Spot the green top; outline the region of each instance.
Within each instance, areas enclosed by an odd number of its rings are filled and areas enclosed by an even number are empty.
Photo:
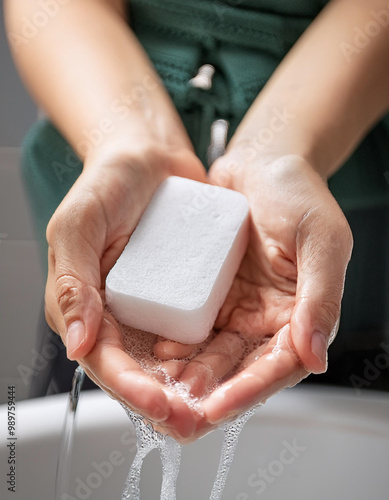
[[[236,0],[221,2],[213,0],[197,0],[193,3],[182,0],[132,0],[130,12],[132,27],[148,53],[172,96],[195,146],[197,153],[204,162],[209,141],[209,132],[212,121],[218,118],[227,119],[230,123],[229,138],[233,134],[240,121],[279,63],[327,2],[323,0],[245,0]],[[330,187],[342,208],[347,209],[378,206],[389,203],[389,127],[389,117],[386,117],[370,134],[340,171],[330,181]],[[200,65],[210,63],[217,68],[210,91],[190,88],[187,83],[197,72]]]
[[[284,56],[327,2],[323,0],[232,0],[223,2],[216,0],[131,0],[130,15],[131,25],[163,80],[182,118],[199,156],[205,164],[212,122],[220,117],[230,122],[230,138],[247,110]],[[81,171],[82,165],[58,131],[47,121],[41,121],[34,126],[25,140],[23,162],[24,175],[32,203],[38,232],[43,243],[46,224],[56,208]],[[389,116],[383,121],[376,126],[338,173],[328,183],[343,210],[389,205]],[[211,90],[190,87],[188,81],[196,75],[199,67],[208,62],[216,68]]]

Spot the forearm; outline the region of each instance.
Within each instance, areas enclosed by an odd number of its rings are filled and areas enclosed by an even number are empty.
[[[44,27],[38,28],[36,35],[22,41],[25,19],[31,20],[42,7],[38,0],[7,0],[5,4],[7,30],[17,65],[26,84],[36,100],[83,159],[106,143],[123,143],[132,144],[136,147],[147,138],[168,143],[176,141],[178,137],[185,142],[186,136],[176,111],[146,55],[125,21],[121,0],[71,0],[63,5],[58,4],[58,12],[50,18]]]
[[[296,154],[306,159],[325,179],[338,169],[368,131],[389,109],[389,26],[378,24],[371,12],[385,11],[389,25],[389,0],[333,0],[312,24],[286,57],[269,81],[252,106],[238,129],[228,148],[238,148],[244,156],[251,161],[256,157],[272,157],[281,155]],[[365,46],[355,40],[360,33],[368,33],[364,36]],[[374,27],[369,21],[375,21],[376,36],[369,35]]]

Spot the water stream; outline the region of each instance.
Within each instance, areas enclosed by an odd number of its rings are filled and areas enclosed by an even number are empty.
[[[62,431],[57,465],[55,489],[55,500],[62,500],[63,494],[67,493],[69,488],[70,471],[74,437],[75,421],[80,392],[85,378],[85,373],[79,365],[75,371],[72,383],[72,388],[69,394],[69,398]]]
[[[220,500],[222,496],[230,468],[232,464],[240,433],[251,416],[255,413],[257,408],[255,407],[246,412],[233,421],[226,424],[223,428],[224,434],[224,438],[222,446],[220,459],[216,477],[210,496],[210,500]]]
[[[154,430],[151,424],[146,421],[143,417],[136,414],[129,409],[122,405],[135,428],[137,439],[137,452],[130,469],[123,492],[122,500],[141,500],[140,483],[142,466],[145,458],[152,450],[157,449],[160,454],[162,465],[162,483],[160,500],[176,500],[176,485],[180,467],[182,446],[173,439]],[[125,348],[129,355],[139,363],[145,371],[153,377],[163,378],[166,384],[180,396],[190,407],[197,408],[199,401],[190,395],[184,385],[166,375],[161,367],[160,361],[153,354],[153,347],[155,340],[155,336],[126,327],[121,325]],[[209,496],[210,500],[221,500],[241,431],[248,420],[256,412],[257,406],[242,414],[233,421],[227,423],[220,429],[224,435],[219,464],[214,484]],[[259,341],[245,342],[245,348],[242,354],[242,359],[254,354],[263,347],[268,339],[263,339]],[[216,386],[209,389],[210,393]],[[211,341],[211,336],[206,342]]]
[[[137,437],[137,450],[127,478],[121,500],[141,500],[140,482],[143,463],[147,455],[154,449],[159,450],[162,466],[162,480],[160,500],[176,500],[176,485],[180,467],[182,446],[172,438],[154,430],[151,424],[139,415],[122,405],[135,429]],[[186,401],[189,406],[197,407],[198,401],[189,394],[184,384],[169,378],[161,368],[160,363],[153,354],[153,345],[155,341],[155,336],[127,328],[122,325],[125,349],[151,376],[164,377],[167,385]],[[76,413],[79,396],[85,374],[80,366],[75,372],[63,428],[57,470],[55,500],[62,500],[64,493],[68,493],[71,461]],[[234,420],[225,424],[220,429],[224,435],[219,464],[214,484],[210,493],[210,500],[221,500],[240,434],[248,420],[256,411],[256,407],[244,413]],[[262,344],[253,344],[246,346],[245,357],[248,353],[255,354]]]
[[[137,439],[137,452],[132,463],[122,496],[122,500],[140,500],[140,484],[141,470],[145,457],[154,449],[158,449],[160,453],[162,465],[162,473],[161,500],[176,500],[176,484],[180,466],[182,446],[172,438],[164,435],[154,430],[151,425],[142,418],[124,406],[126,412],[135,428]]]
[[[142,417],[123,406],[135,429],[137,437],[137,450],[127,478],[121,500],[141,500],[140,487],[141,471],[144,459],[154,449],[159,449],[162,465],[162,483],[160,500],[176,500],[176,485],[180,467],[182,446],[173,439],[154,430],[151,425]],[[210,500],[221,500],[228,475],[234,456],[240,433],[251,416],[255,413],[257,408],[252,408],[233,421],[226,424],[222,428],[224,435],[220,459],[215,481],[210,496]]]

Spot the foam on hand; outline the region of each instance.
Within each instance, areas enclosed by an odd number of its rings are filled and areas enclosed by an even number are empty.
[[[106,278],[106,303],[120,322],[138,329],[154,333],[169,339],[189,344],[202,342],[209,334],[238,269],[248,243],[249,209],[247,200],[241,193],[179,177],[170,176],[159,186],[141,218],[126,247]]]

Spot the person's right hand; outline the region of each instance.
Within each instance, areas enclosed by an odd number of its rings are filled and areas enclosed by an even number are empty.
[[[69,359],[77,360],[89,377],[110,395],[167,430],[171,435],[182,440],[190,436],[195,426],[195,416],[183,401],[166,390],[164,386],[147,375],[140,367],[124,350],[119,326],[114,319],[104,308],[104,294],[105,278],[121,253],[158,185],[169,175],[178,175],[202,181],[206,180],[204,168],[193,152],[187,147],[163,147],[152,146],[132,152],[102,152],[87,160],[82,173],[54,214],[47,228],[47,237],[49,245],[49,265],[45,299],[47,320],[52,329],[58,332],[66,346]]]

